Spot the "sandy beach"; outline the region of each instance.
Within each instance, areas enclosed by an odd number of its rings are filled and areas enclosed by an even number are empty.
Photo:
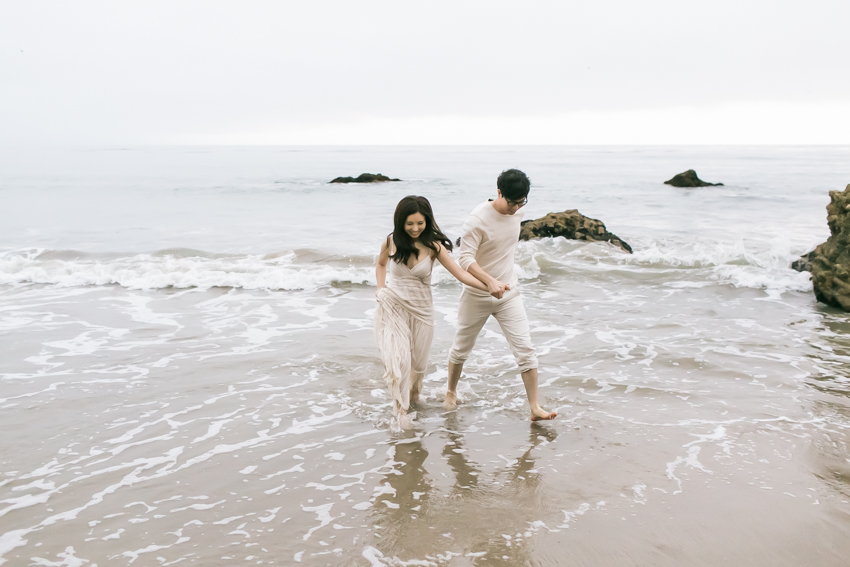
[[[35,158],[8,164],[0,181],[2,198],[16,207],[0,212],[0,558],[7,565],[612,565],[844,565],[850,550],[848,316],[815,301],[808,278],[787,266],[826,237],[826,194],[847,184],[847,149],[766,148],[240,149],[192,150],[161,148],[53,156],[50,176]],[[517,368],[496,323],[487,324],[467,365],[458,411],[446,412],[441,404],[460,288],[445,272],[435,273],[436,331],[423,399],[412,430],[398,434],[387,426],[392,413],[372,332],[375,257],[400,195],[428,195],[443,230],[455,238],[466,213],[489,196],[500,164],[524,168],[533,181],[526,219],[571,207],[602,221],[636,250],[632,256],[608,244],[551,239],[520,243],[516,263],[540,361],[541,398],[560,415],[551,423],[531,425]],[[682,164],[708,163],[699,173],[726,186],[684,190],[662,185]],[[369,171],[380,160],[380,171],[404,181],[364,187],[330,187],[332,177]]]

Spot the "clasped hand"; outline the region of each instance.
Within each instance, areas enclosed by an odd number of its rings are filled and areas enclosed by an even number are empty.
[[[510,291],[510,285],[496,280],[491,280],[487,285],[490,295],[497,299],[501,299],[506,291]]]

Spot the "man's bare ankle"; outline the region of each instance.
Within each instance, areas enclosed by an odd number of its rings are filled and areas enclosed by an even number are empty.
[[[457,395],[455,391],[447,390],[444,403],[444,407],[448,409],[454,409],[457,404]]]

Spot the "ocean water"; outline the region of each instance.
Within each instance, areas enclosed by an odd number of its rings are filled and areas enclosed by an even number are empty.
[[[0,157],[0,563],[11,565],[565,565],[845,565],[850,551],[850,315],[815,302],[808,276],[789,269],[789,263],[827,238],[827,193],[850,184],[850,147],[494,147],[150,148],[8,151]],[[487,324],[465,369],[457,412],[440,406],[461,286],[439,268],[434,275],[436,333],[422,401],[413,430],[400,433],[389,428],[391,410],[372,333],[376,255],[398,200],[409,193],[428,196],[442,229],[455,239],[469,210],[495,193],[495,177],[509,166],[526,170],[533,182],[525,219],[571,208],[600,220],[635,249],[631,256],[607,244],[551,239],[518,244],[517,267],[539,357],[542,405],[560,414],[552,423],[530,424],[521,379],[495,322]],[[723,186],[679,190],[661,182],[688,168]],[[329,185],[330,178],[377,171],[404,181],[374,185]]]

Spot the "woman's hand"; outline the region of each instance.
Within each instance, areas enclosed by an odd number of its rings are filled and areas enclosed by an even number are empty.
[[[469,272],[463,269],[454,261],[445,247],[441,247],[437,258],[440,262],[447,270],[451,274],[462,283],[488,293],[495,293],[500,299],[505,290],[510,288],[508,286],[492,278],[490,278],[494,284],[498,284],[492,290]],[[485,272],[481,271],[482,275]],[[477,264],[472,265],[477,266]]]

